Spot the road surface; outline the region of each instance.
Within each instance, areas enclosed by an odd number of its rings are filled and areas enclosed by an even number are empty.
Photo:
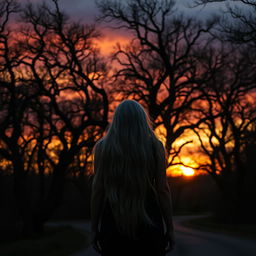
[[[256,240],[252,240],[239,238],[230,236],[224,234],[201,231],[183,226],[181,222],[194,218],[203,217],[201,216],[175,216],[174,219],[174,223],[176,239],[176,245],[174,250],[165,256],[256,256]],[[90,227],[90,223],[81,222],[70,222],[68,223],[61,223],[55,224],[51,223],[51,225],[59,225],[68,224],[76,228],[83,230],[89,231]],[[94,251],[92,247],[89,247],[70,256],[99,256],[99,254]]]

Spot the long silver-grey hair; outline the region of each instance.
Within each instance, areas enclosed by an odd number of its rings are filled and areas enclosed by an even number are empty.
[[[116,108],[112,122],[105,136],[96,143],[95,148],[98,154],[97,161],[97,175],[101,176],[104,185],[105,195],[109,201],[114,215],[117,226],[120,232],[127,234],[131,237],[135,238],[138,225],[142,221],[150,225],[154,225],[147,213],[145,205],[147,193],[150,188],[154,189],[152,182],[153,173],[156,166],[154,152],[154,147],[158,141],[153,131],[149,117],[141,105],[137,102],[133,100],[125,100]]]

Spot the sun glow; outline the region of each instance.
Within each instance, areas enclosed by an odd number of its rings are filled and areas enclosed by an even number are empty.
[[[193,176],[195,173],[194,169],[189,167],[181,166],[180,167],[181,171],[182,169],[182,174],[185,176]]]

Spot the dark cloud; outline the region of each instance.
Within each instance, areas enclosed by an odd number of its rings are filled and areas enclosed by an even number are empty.
[[[60,2],[62,9],[66,12],[72,17],[76,19],[82,19],[86,21],[86,22],[90,22],[94,21],[94,19],[97,13],[97,10],[96,5],[94,0],[61,0]]]
[[[62,10],[74,19],[81,19],[87,22],[91,22],[95,20],[94,19],[97,13],[97,9],[96,7],[95,0],[59,0],[59,4]],[[45,2],[49,4],[49,5],[53,5],[51,0],[41,1],[43,0],[18,0],[19,3],[24,4],[28,3],[28,2],[32,3],[36,3],[41,4],[39,3]]]
[[[95,21],[95,17],[98,13],[97,6],[96,8],[95,0],[59,0],[60,5],[62,10],[68,14],[68,15],[74,19],[80,19],[84,21],[90,23]],[[221,14],[226,7],[226,3],[212,3],[207,5],[203,7],[189,8],[189,6],[193,5],[193,0],[177,0],[176,3],[177,12],[181,12],[186,15],[201,19],[205,19],[209,18],[213,14]],[[42,3],[42,0],[30,0],[33,3]],[[28,2],[29,0],[17,0],[20,2],[24,3]],[[51,4],[51,0],[47,0],[44,2]],[[243,5],[236,3],[240,9]],[[235,3],[229,2],[233,5]],[[125,1],[126,0],[120,0]]]

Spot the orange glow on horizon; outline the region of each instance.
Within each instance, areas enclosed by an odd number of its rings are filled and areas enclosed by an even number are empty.
[[[195,172],[195,171],[192,167],[188,167],[181,165],[175,165],[173,166],[169,166],[171,167],[167,168],[167,173],[166,171],[167,176],[172,177],[178,177],[182,176],[191,177],[197,175],[202,174],[202,172]]]

